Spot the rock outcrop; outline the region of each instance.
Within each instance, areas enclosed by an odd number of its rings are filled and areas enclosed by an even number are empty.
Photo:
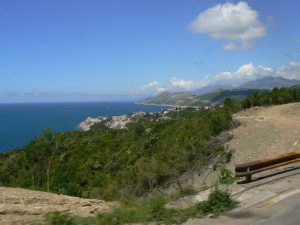
[[[79,129],[80,127],[83,131],[87,131],[90,130],[91,126],[93,126],[93,125],[101,122],[107,120],[107,117],[95,117],[97,118],[88,117],[88,118],[79,124]]]

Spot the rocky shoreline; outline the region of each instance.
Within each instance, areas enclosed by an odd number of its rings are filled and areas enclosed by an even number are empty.
[[[107,117],[98,117],[94,118],[90,117],[88,117],[77,126],[84,131],[86,131],[90,130],[91,126],[92,126],[97,123],[101,123],[103,121],[107,120]]]
[[[191,106],[176,105],[172,105],[162,104],[149,103],[135,102],[135,104],[143,105],[156,106],[166,107],[175,108],[187,108]],[[190,107],[194,108],[193,106]]]

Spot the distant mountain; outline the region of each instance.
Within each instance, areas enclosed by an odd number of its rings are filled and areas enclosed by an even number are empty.
[[[204,87],[191,91],[191,93],[198,95],[202,95],[208,93],[213,92],[220,89],[231,89],[235,88],[231,85],[219,84],[216,84],[212,85],[208,85]]]
[[[275,87],[281,88],[282,87],[289,87],[294,85],[298,85],[300,84],[300,80],[291,79],[287,79],[282,77],[274,77],[268,76],[270,77],[266,77],[262,78],[247,82],[237,87],[240,89],[272,89]]]
[[[161,93],[156,96],[140,100],[136,103],[149,104],[165,105],[180,106],[198,106],[211,105],[218,104],[223,102],[225,97],[230,97],[239,100],[252,94],[256,90],[265,90],[272,89],[275,87],[281,88],[282,87],[290,87],[300,85],[300,80],[291,79],[287,79],[282,77],[266,77],[255,80],[247,82],[235,88],[229,85],[210,85],[200,89],[190,92],[165,92]]]
[[[175,106],[201,106],[218,104],[223,103],[225,97],[230,97],[239,100],[252,94],[254,90],[252,89],[237,89],[227,90],[219,89],[212,92],[202,95],[196,95],[188,93],[182,92],[178,93],[174,92],[165,92],[161,93],[156,96],[149,98],[139,100],[137,103],[144,104],[170,105]]]
[[[180,92],[163,92],[153,97],[142,99],[137,101],[137,103],[144,104],[152,104],[163,105],[182,106],[199,106],[203,103],[197,99],[197,95],[191,94],[192,93]]]
[[[202,100],[206,100],[211,102],[212,103],[216,104],[217,103],[222,103],[226,97],[231,97],[231,98],[236,100],[240,100],[246,97],[251,95],[255,90],[256,89],[239,89],[223,90],[221,89],[219,90],[199,96],[198,98]]]
[[[300,85],[300,80],[292,79],[288,79],[281,77],[277,77],[267,76],[269,77],[265,77],[251,81],[246,82],[238,86],[234,86],[227,84],[218,84],[208,85],[204,87],[191,91],[192,94],[201,95],[208,93],[210,93],[220,89],[226,90],[239,89],[272,89],[275,87],[281,88],[282,87],[289,87],[295,85]]]

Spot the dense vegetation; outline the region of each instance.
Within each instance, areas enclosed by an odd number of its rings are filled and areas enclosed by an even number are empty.
[[[194,171],[212,163],[226,159],[226,153],[222,146],[215,146],[209,145],[210,139],[231,126],[232,119],[230,110],[225,107],[208,110],[187,109],[175,112],[171,112],[165,116],[161,114],[147,115],[128,125],[128,129],[122,130],[109,129],[103,124],[99,124],[86,133],[77,131],[62,133],[54,133],[48,129],[24,147],[16,150],[0,154],[0,185],[50,191],[69,195],[105,199],[115,199],[119,200],[142,196],[171,182],[177,183],[179,188],[181,187],[179,180],[181,174]]]
[[[300,100],[300,87],[298,86],[293,86],[295,87],[287,88],[274,88],[273,90],[269,91],[262,91],[258,92],[258,91],[255,92],[251,95],[245,98],[241,103],[242,108],[248,108],[256,106],[260,106],[275,105],[288,103],[295,102],[299,102]]]

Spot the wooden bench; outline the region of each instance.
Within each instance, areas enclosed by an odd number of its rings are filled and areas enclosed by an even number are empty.
[[[249,163],[239,164],[235,166],[235,176],[238,177],[246,177],[246,181],[249,182],[252,180],[252,174],[253,174],[268,170],[282,166],[300,161],[300,150],[297,150],[297,151],[286,153],[281,154],[276,156],[268,157],[264,159],[250,162]]]

